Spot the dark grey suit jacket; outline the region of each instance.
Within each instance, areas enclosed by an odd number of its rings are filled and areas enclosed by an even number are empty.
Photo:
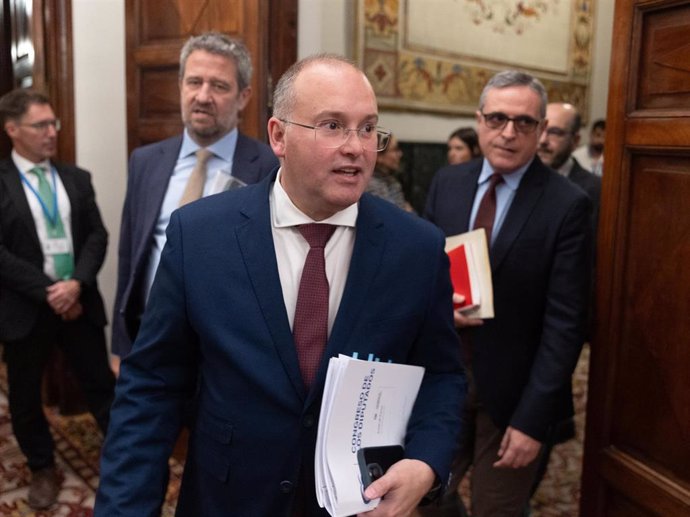
[[[523,178],[490,252],[493,281],[495,318],[484,321],[482,326],[469,329],[472,352],[472,366],[478,397],[497,426],[504,428],[509,425],[543,442],[555,425],[573,414],[571,377],[584,341],[591,269],[591,202],[582,190],[544,165],[536,156]],[[444,167],[434,176],[427,201],[425,216],[443,229],[448,236],[467,231],[482,163],[480,159],[464,164]]]
[[[112,329],[112,352],[123,357],[128,354],[138,330],[145,303],[145,277],[155,226],[182,143],[182,134],[168,139],[135,149],[130,158],[128,170],[128,186],[122,214],[118,255],[118,277]],[[232,175],[247,184],[257,183],[278,166],[278,160],[267,145],[239,133],[233,161]]]
[[[44,258],[34,221],[21,180],[20,173],[9,157],[0,162],[0,341],[8,343],[26,337],[38,322],[38,314],[47,306],[46,287],[55,282],[42,271]],[[95,195],[88,172],[73,166],[55,163],[55,167],[65,188],[71,204],[71,227],[75,259],[75,268],[73,277],[81,282],[82,290],[80,300],[86,317],[99,326],[104,326],[106,322],[105,310],[97,285],[97,274],[103,263],[106,251],[108,236],[95,201]]]

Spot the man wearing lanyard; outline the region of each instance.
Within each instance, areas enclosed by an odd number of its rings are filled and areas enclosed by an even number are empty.
[[[110,405],[113,397],[114,377],[109,367],[104,331],[106,320],[103,302],[97,287],[96,276],[102,265],[107,248],[107,232],[102,222],[88,172],[76,167],[51,162],[56,150],[57,132],[61,128],[46,96],[31,90],[17,88],[0,98],[0,121],[12,142],[11,157],[0,161],[0,340],[4,345],[3,355],[7,366],[10,409],[13,431],[32,472],[32,479],[28,494],[28,504],[35,509],[48,508],[56,501],[60,487],[60,476],[55,466],[53,441],[42,409],[41,390],[43,372],[55,344],[61,346],[83,390],[89,409],[103,432],[107,429]]]

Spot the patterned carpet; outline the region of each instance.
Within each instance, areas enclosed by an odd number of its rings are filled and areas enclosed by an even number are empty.
[[[28,506],[26,499],[31,476],[12,433],[6,395],[7,389],[3,363],[0,369],[0,516],[13,517],[91,517],[98,480],[98,461],[102,440],[102,436],[92,417],[88,414],[66,417],[60,416],[55,408],[46,408],[46,413],[56,445],[56,461],[64,480],[57,503],[47,511],[34,511]],[[162,517],[172,517],[183,466],[171,459],[170,465],[171,471],[170,482]]]
[[[57,461],[64,478],[63,486],[57,503],[48,511],[36,512],[27,506],[26,499],[30,475],[12,434],[7,406],[4,368],[0,367],[0,516],[16,517],[91,517],[95,492],[98,482],[98,458],[102,438],[92,418],[88,415],[65,417],[58,415],[55,409],[47,408],[46,412],[57,447]],[[588,368],[589,362],[589,348],[585,347],[574,375],[573,384],[575,394],[577,435],[575,439],[554,448],[546,476],[532,502],[531,517],[578,517],[578,511]],[[168,491],[162,517],[172,517],[183,466],[171,460],[171,481]]]

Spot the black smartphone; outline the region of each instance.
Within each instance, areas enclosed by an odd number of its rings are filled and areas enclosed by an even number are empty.
[[[395,463],[404,458],[404,448],[400,445],[392,445],[389,446],[362,447],[357,452],[357,457],[362,483],[362,490],[366,489],[372,482],[379,478]]]

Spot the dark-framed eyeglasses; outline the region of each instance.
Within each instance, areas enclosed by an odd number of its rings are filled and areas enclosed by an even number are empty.
[[[53,119],[51,120],[45,120],[33,123],[25,124],[20,124],[20,125],[31,128],[37,131],[44,132],[48,131],[48,129],[52,126],[56,131],[60,131],[61,127],[61,123],[59,119]]]
[[[314,126],[300,123],[284,119],[280,119],[282,123],[290,124],[304,128],[314,130],[315,142],[323,148],[339,148],[347,142],[350,132],[355,132],[359,139],[363,148],[368,151],[374,151],[379,152],[385,150],[390,140],[391,132],[380,127],[371,124],[367,124],[359,128],[347,128],[339,122],[335,121],[324,121]]]
[[[570,135],[574,134],[573,132],[557,127],[548,127],[545,131],[546,135],[551,136],[558,138],[563,138]]]
[[[504,113],[500,112],[494,112],[488,113],[480,112],[484,119],[487,126],[491,129],[503,129],[509,122],[513,122],[514,127],[516,131],[525,134],[533,133],[537,128],[541,121],[533,118],[527,115],[521,115],[514,117],[510,117]]]

